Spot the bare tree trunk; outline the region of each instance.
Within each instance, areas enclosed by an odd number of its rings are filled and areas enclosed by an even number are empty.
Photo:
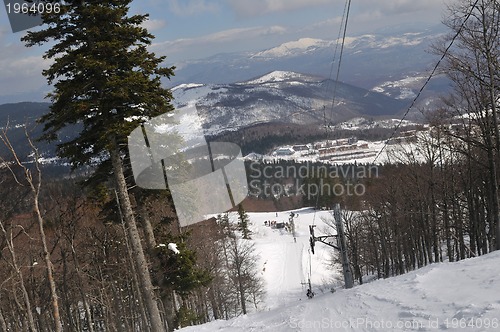
[[[145,202],[143,202],[143,205],[139,207],[142,221],[142,225],[143,227],[145,240],[148,252],[150,255],[154,252],[153,251],[157,244],[156,245],[156,240],[154,234],[153,228],[148,213],[146,206],[144,206]]]
[[[169,290],[167,294],[162,298],[162,302],[163,304],[166,323],[169,328],[169,330],[173,330],[175,327],[176,312],[177,308],[175,299],[175,295],[173,290]]]
[[[156,248],[157,244],[154,233],[154,231],[148,212],[146,205],[146,201],[143,201],[139,208],[141,216],[142,223],[144,235],[147,251],[149,257],[150,263],[154,258],[154,249]],[[157,299],[157,304],[162,308],[163,316],[163,320],[166,324],[165,329],[168,330],[168,327],[172,325],[168,322],[166,313],[164,309],[163,300],[160,296]]]
[[[47,278],[48,278],[51,295],[55,332],[62,332],[62,325],[59,310],[58,298],[53,273],[53,266],[51,260],[50,253],[48,249],[44,227],[44,222],[39,205],[39,194],[40,192],[42,179],[41,172],[39,165],[39,156],[38,151],[26,132],[26,137],[32,151],[33,151],[35,160],[35,179],[33,172],[24,165],[19,158],[15,150],[7,136],[5,129],[2,133],[1,139],[12,154],[17,165],[23,170],[25,178],[33,195],[33,208],[37,219],[44,255],[45,264],[47,269]]]
[[[134,260],[132,256],[132,251],[130,245],[127,234],[128,234],[127,228],[122,217],[122,226],[126,243],[128,255],[128,262],[130,265],[132,277],[132,280],[135,292],[136,293],[134,297],[138,297],[139,311],[141,316],[142,322],[144,327],[148,326],[148,318],[146,314],[144,306],[144,302],[140,294],[141,294],[139,282],[137,278],[137,274],[136,269],[134,266]],[[121,217],[123,215],[119,206],[120,212]],[[118,196],[117,198],[117,199],[119,204]],[[115,191],[116,195],[118,193]]]
[[[120,303],[122,299],[120,295],[119,295],[115,284],[111,282],[110,286],[112,298],[112,305],[114,306],[114,310],[115,314],[114,317],[116,322],[117,330],[119,332],[124,332],[128,330],[126,327],[127,325],[126,321],[125,314],[123,307]]]
[[[9,331],[7,330],[7,326],[5,320],[1,311],[0,309],[0,327],[2,332],[5,332]]]
[[[37,217],[38,225],[43,248],[45,262],[47,270],[47,276],[49,283],[51,294],[52,306],[54,319],[55,329],[56,332],[62,332],[62,323],[60,317],[58,299],[55,281],[53,275],[53,267],[49,251],[46,240],[46,237],[43,224],[44,224],[43,218],[40,211],[39,204],[39,194],[41,182],[41,174],[39,169],[38,171],[38,183],[35,187],[31,180],[30,183],[34,197],[34,210]],[[38,169],[38,163],[37,166]]]
[[[84,308],[85,311],[85,315],[87,319],[89,332],[94,332],[94,328],[92,316],[90,308],[87,301],[85,292],[83,290],[80,286],[79,291],[80,289],[80,294]],[[73,241],[71,241],[71,247],[73,259],[77,276],[79,282],[83,285],[83,280],[79,266]]]
[[[490,101],[492,110],[492,115],[494,128],[495,138],[495,146],[497,161],[500,153],[500,137],[498,125],[496,106],[497,106],[497,102],[495,94],[495,70],[493,67],[493,57],[489,48],[486,48],[486,56],[488,65],[489,79],[490,79],[488,88]],[[496,182],[492,184],[494,188],[493,196],[494,194],[493,211],[494,224],[496,224],[496,233],[495,250],[500,250],[500,217],[499,215],[500,211],[498,199],[498,183]],[[486,45],[488,38],[486,29],[485,27],[483,31],[485,41]],[[487,21],[486,20],[483,13],[483,22]]]
[[[16,256],[14,248],[14,243],[12,237],[12,231],[8,234],[2,222],[0,222],[0,227],[5,237],[7,247],[11,256],[12,262],[12,266],[17,277],[20,285],[23,296],[24,303],[26,307],[26,311],[28,320],[28,324],[29,328],[32,332],[36,332],[32,310],[30,300],[25,286],[24,279],[22,272],[18,265]]]
[[[162,332],[164,330],[160,314],[156,300],[147,262],[145,257],[135,219],[132,209],[124,174],[122,162],[119,154],[118,145],[115,137],[111,137],[111,142],[112,146],[110,150],[111,159],[121,208],[125,222],[127,226],[129,239],[135,258],[136,269],[141,287],[141,291],[148,310],[151,323],[151,330],[154,332]]]

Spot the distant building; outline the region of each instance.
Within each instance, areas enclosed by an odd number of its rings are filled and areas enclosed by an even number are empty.
[[[352,145],[352,144],[356,144],[358,141],[357,137],[353,136],[353,137],[348,138],[348,140],[347,144]]]
[[[298,152],[299,151],[308,151],[309,149],[310,148],[306,145],[294,145],[292,148],[293,150]]]
[[[400,144],[404,142],[404,138],[398,137],[393,137],[386,141],[386,144],[389,145]]]
[[[274,154],[276,156],[289,156],[294,154],[295,152],[295,150],[293,148],[289,147],[283,147],[285,148],[280,148],[275,151]]]
[[[409,131],[405,131],[401,132],[401,136],[408,137],[417,135],[416,134],[416,130],[407,130]]]
[[[325,144],[321,142],[316,142],[318,143],[314,143],[314,149],[319,150],[317,149],[324,148],[326,145]]]
[[[244,157],[245,160],[256,161],[264,159],[262,158],[264,157],[260,154],[253,152],[250,153]]]

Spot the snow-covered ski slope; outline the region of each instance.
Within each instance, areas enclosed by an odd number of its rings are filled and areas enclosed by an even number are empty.
[[[310,208],[296,210],[283,212],[255,213],[248,213],[251,221],[252,239],[256,246],[256,252],[259,257],[259,270],[265,282],[266,296],[259,309],[266,310],[273,309],[288,303],[305,300],[308,280],[310,275],[313,289],[318,293],[326,289],[335,277],[340,278],[338,272],[328,269],[329,253],[334,249],[317,244],[314,256],[310,254],[309,235],[309,225],[316,224],[315,235],[335,234],[335,230],[325,225],[324,220],[333,219],[331,211],[319,211],[315,212]],[[296,214],[294,219],[296,243],[292,233],[282,229],[276,229],[265,225],[265,221],[289,222],[290,212]],[[236,220],[237,216],[233,213],[232,218]]]
[[[299,215],[295,220],[297,239],[295,244],[292,234],[265,226],[263,221],[272,220],[283,222],[288,220],[289,212],[269,213],[250,213],[254,241],[260,258],[259,267],[266,284],[267,297],[257,312],[242,316],[226,321],[220,320],[202,325],[185,328],[181,331],[397,331],[500,331],[500,252],[458,262],[434,264],[403,275],[360,285],[348,290],[337,287],[333,294],[326,286],[332,280],[338,282],[342,280],[341,276],[327,267],[328,251],[333,250],[320,243],[316,243],[316,254],[309,265],[308,225],[315,219],[317,236],[325,233],[320,231],[325,225],[321,219],[332,218],[330,211],[318,211],[315,215],[312,209],[295,210]],[[316,296],[311,300],[306,298],[305,292],[307,287],[300,284],[306,281],[311,268],[312,282]]]

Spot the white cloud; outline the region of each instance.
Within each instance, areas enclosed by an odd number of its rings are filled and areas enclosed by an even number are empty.
[[[272,26],[268,27],[257,27],[247,28],[231,29],[222,31],[198,38],[209,42],[223,42],[242,39],[247,38],[253,38],[257,37],[283,33],[287,30],[283,27],[279,26]]]
[[[408,21],[408,19],[424,21],[441,17],[444,2],[451,2],[459,0],[359,0],[351,2],[351,18],[355,19],[356,23],[359,27],[364,26],[367,31],[374,22],[379,25],[386,19],[390,25],[398,19],[402,17],[401,21]],[[320,28],[338,24],[344,8],[344,1],[338,0],[229,0],[225,0],[226,4],[240,17],[257,17],[263,15],[269,14],[311,9],[322,10],[324,13],[331,12],[332,19],[328,21],[323,21],[305,28],[304,31],[310,30],[314,27]],[[361,18],[367,18],[367,22],[361,21]]]
[[[282,34],[286,32],[286,28],[279,26],[271,26],[269,27],[256,27],[231,29],[218,32],[207,35],[194,38],[177,39],[177,40],[153,44],[152,47],[155,50],[161,50],[163,49],[168,50],[168,54],[183,52],[187,51],[191,48],[218,47],[219,44],[234,42],[244,40],[250,40],[261,37],[266,36]]]
[[[331,0],[255,0],[251,1],[247,0],[226,0],[230,7],[240,16],[256,16],[275,12],[290,11],[297,10],[303,8],[335,3],[337,1]]]
[[[358,7],[363,9],[364,12],[375,10],[387,15],[392,14],[406,14],[425,11],[430,12],[437,9],[441,9],[443,4],[443,0],[380,0],[376,1],[370,0],[358,0]]]
[[[372,30],[393,26],[412,23],[424,24],[428,23],[433,24],[439,24],[443,15],[444,5],[444,0],[382,0],[375,1],[369,0],[358,0],[357,2],[353,2],[353,6],[349,23],[348,33],[367,33]],[[457,0],[445,0],[447,2]]]
[[[0,26],[0,41],[3,40],[4,37],[8,32],[5,26]]]
[[[304,28],[303,30],[305,31],[317,29],[329,28],[333,26],[334,27],[338,27],[342,21],[341,17],[332,17],[332,18],[325,20],[317,22],[311,25]]]
[[[168,2],[170,10],[175,14],[179,16],[191,16],[201,14],[207,12],[216,12],[218,9],[218,5],[212,2],[210,3],[205,0],[169,0]]]
[[[12,55],[8,57],[3,57],[0,61],[0,71],[2,74],[0,78],[0,84],[1,88],[0,95],[10,95],[22,93],[39,89],[42,86],[46,85],[46,79],[41,75],[42,70],[48,68],[53,61],[44,60],[39,56],[29,56],[21,57]]]
[[[408,13],[422,11],[428,11],[437,8],[441,8],[441,1],[431,0],[421,0],[417,1],[413,0],[399,0],[395,1],[393,0],[391,1],[386,1],[385,7],[389,12],[394,13]]]
[[[149,19],[144,22],[143,21],[142,27],[148,30],[149,31],[153,31],[158,30],[166,26],[166,22],[165,20],[155,19]]]
[[[19,39],[28,32],[12,33],[9,26],[5,25],[0,25],[0,43],[1,47],[0,68],[0,97],[19,95],[19,100],[27,100],[32,98],[27,96],[31,92],[37,91],[42,87],[47,86],[46,80],[42,75],[42,70],[47,68],[53,62],[42,59],[42,50],[38,47],[27,48]]]

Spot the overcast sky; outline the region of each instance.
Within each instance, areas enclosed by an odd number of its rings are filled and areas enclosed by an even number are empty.
[[[152,48],[157,54],[168,55],[168,65],[173,65],[183,60],[200,58],[223,52],[232,52],[267,49],[284,42],[306,37],[326,39],[336,39],[345,5],[345,0],[135,0],[132,5],[131,13],[150,13],[150,19],[145,25],[156,37]],[[45,86],[45,80],[41,75],[41,71],[49,65],[40,57],[45,49],[40,47],[27,48],[19,41],[25,32],[12,33],[5,10],[3,7],[0,11],[0,45],[1,49],[0,68],[0,103],[8,101],[40,100],[41,91],[47,92],[51,89]],[[422,24],[423,27],[440,24],[444,14],[445,5],[442,0],[353,0],[347,34],[351,36],[373,32],[383,28],[401,24]],[[447,3],[455,0],[443,0]]]

